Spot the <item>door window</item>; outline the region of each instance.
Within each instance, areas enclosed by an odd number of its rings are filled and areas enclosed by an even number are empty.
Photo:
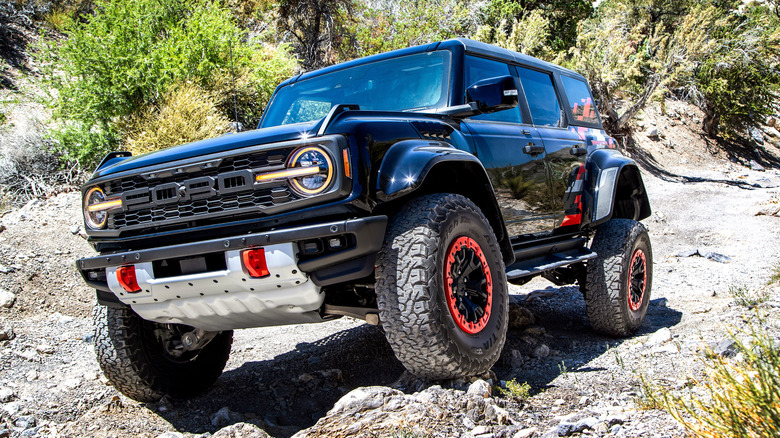
[[[522,67],[517,67],[520,78],[526,97],[534,125],[552,127],[563,127],[561,109],[553,84],[551,75]]]
[[[465,80],[466,88],[480,80],[490,78],[511,75],[508,65],[502,62],[466,55]],[[522,123],[521,116],[518,107],[505,110],[471,117],[472,120],[483,120],[507,122]]]
[[[586,83],[581,80],[567,76],[561,75],[562,82],[566,92],[569,102],[569,106],[573,116],[574,123],[581,122],[588,124],[598,124],[598,117],[596,107],[593,100]]]

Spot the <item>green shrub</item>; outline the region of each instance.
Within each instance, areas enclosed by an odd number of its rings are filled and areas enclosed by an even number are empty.
[[[705,359],[706,377],[688,396],[676,395],[663,388],[654,387],[645,381],[647,396],[657,404],[665,409],[694,435],[702,437],[776,437],[780,431],[780,349],[771,335],[755,323],[746,331],[749,342],[741,342],[736,336],[732,335],[742,358],[737,360],[727,359],[708,351]]]
[[[163,97],[159,108],[153,107],[142,112],[132,120],[127,130],[129,133],[126,141],[127,149],[135,155],[190,142],[218,136],[229,131],[229,120],[217,110],[213,95],[192,83],[174,85]]]
[[[245,125],[256,125],[262,103],[267,102],[272,87],[268,84],[291,74],[295,64],[285,48],[270,52],[261,46],[246,40],[246,33],[235,24],[233,14],[215,0],[185,0],[178,2],[159,0],[97,0],[94,14],[73,22],[64,30],[68,38],[61,42],[49,41],[40,56],[52,69],[50,80],[56,117],[64,122],[55,134],[66,157],[91,166],[107,152],[120,146],[125,134],[121,127],[132,125],[130,119],[150,108],[160,107],[161,100],[173,85],[189,81],[215,93],[219,110],[233,115],[233,105],[225,100],[225,78],[232,78],[231,63],[239,78],[237,82],[238,94],[246,97],[240,101],[239,115]]]
[[[510,379],[512,380],[506,382],[506,388],[501,388],[500,391],[504,396],[516,398],[521,400],[526,399],[530,397],[530,393],[531,387],[527,382],[519,383],[514,379]]]

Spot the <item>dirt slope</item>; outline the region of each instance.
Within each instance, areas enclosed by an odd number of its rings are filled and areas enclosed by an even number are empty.
[[[90,315],[94,292],[83,286],[74,268],[74,259],[92,254],[92,249],[80,235],[79,193],[71,192],[29,204],[4,216],[0,236],[0,287],[16,296],[11,308],[0,308],[0,329],[12,327],[14,339],[0,341],[0,432],[20,436],[96,436],[124,437],[211,433],[240,422],[253,423],[274,436],[288,436],[321,422],[303,435],[326,436],[344,426],[344,416],[323,417],[343,395],[358,387],[391,385],[408,393],[407,399],[428,407],[442,402],[442,417],[403,421],[386,412],[387,423],[379,429],[361,429],[351,432],[384,436],[407,430],[437,436],[511,436],[521,429],[536,429],[527,436],[539,436],[571,419],[589,416],[599,419],[617,415],[607,431],[623,436],[680,436],[683,430],[664,412],[640,409],[637,372],[672,386],[686,385],[687,377],[701,375],[698,350],[703,342],[724,340],[725,324],[736,323],[745,309],[734,304],[732,293],[765,293],[769,305],[780,305],[778,289],[766,286],[773,267],[780,263],[780,216],[755,214],[771,210],[780,193],[780,171],[757,171],[728,160],[728,154],[681,155],[688,163],[678,162],[671,150],[683,150],[687,145],[675,144],[673,149],[647,138],[638,157],[651,164],[643,171],[654,213],[646,222],[650,230],[654,254],[653,303],[638,336],[623,340],[594,335],[587,322],[583,298],[576,287],[553,287],[540,280],[511,290],[513,299],[536,316],[536,325],[511,330],[502,357],[494,368],[494,385],[513,379],[530,384],[532,397],[524,401],[494,394],[490,403],[507,411],[507,420],[475,413],[463,397],[469,382],[443,382],[445,397],[433,385],[440,382],[423,382],[406,377],[378,329],[347,318],[320,325],[280,327],[238,331],[227,371],[209,392],[194,400],[139,404],[120,395],[103,379],[93,358]],[[715,252],[731,259],[724,263],[696,255]],[[379,415],[376,408],[358,415]]]

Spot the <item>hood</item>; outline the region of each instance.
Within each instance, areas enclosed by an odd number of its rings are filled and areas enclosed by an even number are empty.
[[[315,136],[320,120],[311,124],[286,125],[253,130],[235,134],[231,134],[181,145],[133,157],[119,157],[109,160],[93,173],[92,179],[99,178],[122,172],[205,155],[238,149],[251,146],[299,139],[305,136]]]

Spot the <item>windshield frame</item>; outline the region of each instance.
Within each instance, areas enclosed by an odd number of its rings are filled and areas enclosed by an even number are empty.
[[[373,111],[388,112],[430,112],[437,109],[449,106],[453,96],[453,80],[456,67],[456,54],[450,50],[418,51],[411,52],[407,50],[403,50],[394,53],[389,57],[384,54],[377,55],[338,65],[313,72],[304,74],[284,82],[278,86],[267,106],[257,128],[268,128],[278,126],[315,123],[322,119],[333,106],[339,104],[359,104],[359,102],[350,101],[350,97],[341,98],[345,101],[333,101],[320,117],[298,122],[283,123],[284,118],[288,116],[295,102],[300,100],[301,95],[296,93],[289,96],[293,98],[288,101],[279,101],[293,88],[297,88],[308,83],[316,84],[330,77],[336,78],[346,75],[350,72],[363,73],[358,78],[354,79],[356,88],[358,85],[356,81],[366,79],[362,77],[376,68],[378,64],[388,63],[396,65],[405,58],[410,58],[426,56],[438,56],[443,62],[440,87],[436,89],[438,93],[437,100],[428,105],[389,109],[369,109]],[[379,75],[375,77],[367,76],[377,82],[393,75],[392,70],[383,76]],[[277,114],[273,110],[277,105],[285,105],[279,110],[285,112]],[[326,91],[323,95],[325,97],[338,87],[334,87]],[[422,78],[419,83],[431,83]],[[377,88],[376,92],[381,92],[381,88]],[[437,97],[435,91],[432,97]],[[380,87],[385,84],[381,82]]]

